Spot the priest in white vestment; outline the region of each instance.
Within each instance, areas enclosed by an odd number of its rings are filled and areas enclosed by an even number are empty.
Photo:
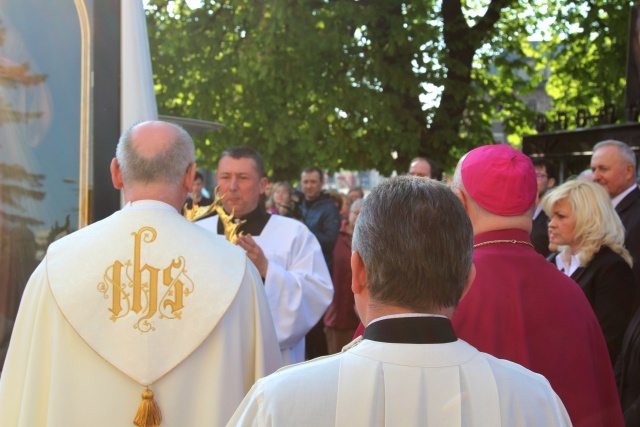
[[[237,241],[257,267],[264,281],[264,286],[273,317],[284,364],[298,363],[305,360],[305,336],[324,314],[333,297],[333,286],[329,272],[317,239],[304,224],[293,219],[267,213],[259,203],[267,182],[264,171],[264,162],[261,155],[250,147],[233,147],[222,153],[218,165],[217,180],[224,210],[244,222],[238,229],[243,234]],[[217,214],[197,221],[197,224],[215,233],[224,234],[224,227]]]
[[[416,177],[403,176],[389,180],[375,188],[365,200],[355,225],[352,247],[352,286],[358,311],[366,327],[363,337],[352,342],[339,354],[284,368],[256,383],[227,425],[232,426],[329,426],[352,427],[397,426],[506,426],[570,426],[571,422],[563,404],[545,378],[518,365],[480,352],[456,337],[449,318],[461,297],[471,284],[475,275],[475,268],[472,263],[473,233],[470,221],[461,203],[444,184]]]
[[[126,206],[109,217],[76,232],[52,244],[30,280],[25,291],[0,382],[0,425],[15,427],[54,426],[171,426],[224,425],[253,383],[281,366],[280,352],[260,275],[241,249],[185,220],[179,213],[196,171],[194,145],[188,134],[178,126],[157,121],[138,124],[123,133],[110,169],[115,187],[124,191]]]

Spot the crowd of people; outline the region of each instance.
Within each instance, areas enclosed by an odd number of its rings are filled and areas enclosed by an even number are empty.
[[[558,184],[553,164],[542,158],[531,159],[506,144],[478,147],[460,158],[451,182],[444,185],[438,164],[425,156],[412,159],[406,173],[367,190],[353,186],[346,194],[326,191],[323,170],[312,165],[300,171],[299,189],[286,182],[269,182],[261,154],[248,146],[230,147],[218,156],[216,187],[206,193],[203,176],[197,172],[194,144],[182,127],[160,121],[139,123],[123,132],[110,168],[114,187],[123,193],[125,206],[110,217],[54,242],[26,286],[0,382],[0,425],[23,427],[101,425],[172,426],[381,426],[385,425],[538,426],[640,426],[640,190],[636,184],[636,156],[625,143],[609,140],[595,145],[591,162],[592,177]],[[200,216],[187,215],[203,206],[213,207]]]

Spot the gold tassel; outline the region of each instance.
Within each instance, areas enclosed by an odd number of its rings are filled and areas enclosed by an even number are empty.
[[[147,388],[142,394],[142,400],[135,418],[134,419],[133,424],[139,427],[157,427],[162,423],[162,418],[160,410],[154,398],[153,392]]]

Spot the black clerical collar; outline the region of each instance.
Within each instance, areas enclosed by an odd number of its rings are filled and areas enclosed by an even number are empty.
[[[390,343],[417,344],[438,344],[455,342],[457,338],[450,320],[444,317],[433,317],[406,317],[383,319],[369,324],[364,331],[363,338],[367,340]]]
[[[271,215],[259,206],[256,209],[244,216],[238,218],[241,220],[246,220],[246,222],[239,227],[238,231],[246,234],[250,234],[253,236],[259,236],[266,225]],[[224,227],[220,218],[218,219],[217,230],[218,234],[224,234]]]

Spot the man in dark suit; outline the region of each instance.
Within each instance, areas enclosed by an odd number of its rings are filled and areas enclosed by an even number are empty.
[[[594,145],[591,166],[594,181],[603,186],[611,197],[613,205],[620,218],[625,230],[625,246],[633,258],[633,270],[635,278],[636,288],[635,306],[639,306],[640,300],[640,191],[636,183],[636,155],[627,144],[614,140],[606,140]]]
[[[619,391],[626,427],[636,426],[640,425],[640,310],[637,311],[632,319],[624,337],[622,350],[616,366],[616,379],[618,383]]]
[[[531,159],[536,173],[537,187],[537,199],[536,210],[534,211],[532,229],[530,234],[531,242],[537,252],[545,257],[550,256],[548,231],[547,230],[548,217],[542,209],[540,202],[545,193],[556,184],[556,177],[554,165],[546,159],[537,157]]]

